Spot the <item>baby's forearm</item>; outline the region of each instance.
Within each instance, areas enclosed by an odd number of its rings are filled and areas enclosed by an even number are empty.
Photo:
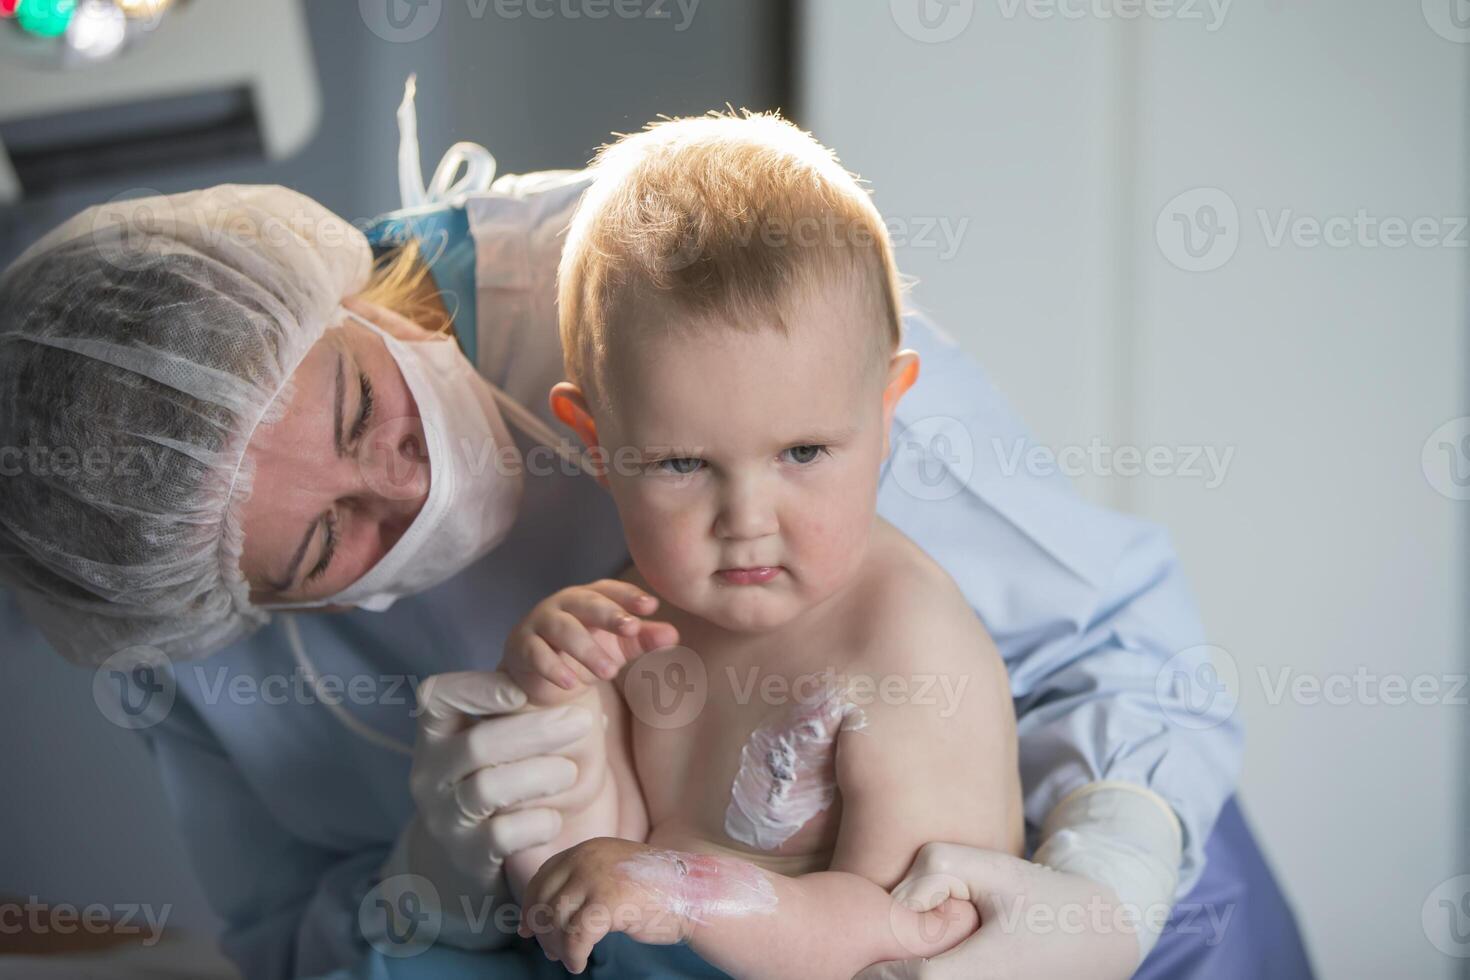
[[[505,864],[513,898],[519,902],[527,884],[547,858],[594,837],[615,837],[642,842],[649,832],[646,808],[631,764],[626,740],[627,716],[616,691],[605,685],[578,691],[574,702],[604,721],[586,741],[577,745],[567,757],[579,767],[578,780],[570,790],[543,799],[527,801],[525,807],[545,806],[558,810],[562,818],[561,830],[551,841],[510,855]]]
[[[581,842],[597,837],[618,836],[621,829],[619,792],[616,780],[609,774],[584,808],[573,812],[563,809],[561,830],[556,837],[544,844],[525,849],[508,856],[504,864],[514,900],[519,904],[531,878],[550,857]]]
[[[958,943],[978,928],[978,916],[972,904],[951,899],[931,912],[918,913],[895,903],[887,892],[866,878],[847,872],[824,871],[795,878],[766,874],[774,892],[774,905],[747,910],[716,907],[695,924],[690,945],[702,958],[733,976],[799,980],[831,977],[846,980],[876,962],[937,955]]]

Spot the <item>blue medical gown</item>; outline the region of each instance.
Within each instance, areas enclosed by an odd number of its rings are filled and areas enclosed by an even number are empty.
[[[1030,443],[1027,434],[979,366],[924,317],[909,316],[905,343],[922,355],[920,379],[897,407],[892,448],[880,487],[879,512],[931,554],[960,585],[1005,657],[1019,721],[1021,767],[1029,841],[1060,798],[1094,779],[1126,780],[1149,787],[1172,805],[1185,831],[1181,897],[1199,881],[1212,828],[1236,785],[1242,735],[1227,698],[1201,704],[1160,677],[1196,676],[1209,668],[1201,626],[1167,536],[1157,526],[1092,505],[1073,493],[1064,477],[1014,465]],[[165,720],[146,732],[204,890],[225,922],[223,949],[252,980],[318,975],[349,966],[383,976],[465,954],[439,948],[392,966],[370,956],[357,928],[358,907],[411,813],[408,759],[362,740],[313,698],[295,693],[299,672],[277,624],[201,663],[177,667],[177,700]],[[549,467],[527,476],[519,522],[498,550],[448,583],[382,612],[298,617],[307,652],[320,675],[360,685],[340,698],[357,720],[405,743],[414,740],[413,685],[436,672],[496,666],[506,633],[536,600],[570,583],[616,574],[628,560],[611,502],[591,480]],[[480,370],[543,416],[547,376],[497,374],[491,366],[529,358],[513,330],[493,321],[496,311],[550,310],[557,240],[544,230],[565,221],[566,202],[527,204],[544,231],[522,239],[514,192],[480,207],[475,228],[444,220],[444,255],[477,255],[480,296]],[[511,252],[501,254],[484,228],[509,229]],[[1247,831],[1239,844],[1258,860]],[[536,444],[517,432],[523,452]]]

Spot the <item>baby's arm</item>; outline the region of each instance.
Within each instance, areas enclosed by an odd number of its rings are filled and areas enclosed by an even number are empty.
[[[668,851],[626,840],[594,837],[554,856],[528,886],[521,935],[536,935],[549,954],[580,974],[595,943],[614,930],[646,943],[686,942],[706,961],[734,976],[772,980],[847,979],[875,962],[939,955],[969,935],[979,922],[974,903],[953,898],[923,914],[896,903],[888,893],[926,842],[949,841],[1019,854],[1022,846],[1021,805],[1013,711],[1004,668],[987,634],[965,606],[962,615],[918,601],[913,625],[886,639],[898,656],[883,656],[859,668],[881,685],[885,678],[901,678],[909,698],[869,697],[860,702],[866,727],[848,722],[838,738],[836,777],[841,796],[841,826],[829,870],[791,879],[731,857]]]
[[[561,812],[562,821],[559,833],[547,843],[508,855],[504,863],[513,899],[519,902],[529,881],[548,858],[583,841],[603,835],[641,841],[648,837],[648,817],[632,761],[630,712],[613,682],[598,682],[572,698],[572,702],[604,719],[605,727],[597,725],[585,740],[572,746],[567,754],[579,771],[573,787],[552,797],[529,800],[521,806],[549,807]]]
[[[874,697],[860,703],[866,727],[855,727],[850,714],[838,739],[836,776],[842,800],[841,825],[830,869],[795,878],[769,873],[751,863],[731,857],[664,850],[627,840],[594,837],[554,856],[528,886],[521,935],[536,935],[550,956],[580,974],[595,943],[614,930],[649,944],[685,942],[708,962],[733,976],[772,980],[850,977],[876,962],[939,955],[971,934],[979,922],[974,903],[952,898],[924,913],[898,905],[888,893],[926,842],[947,841],[1018,853],[1021,848],[1021,808],[1013,712],[1003,667],[982,627],[918,629],[925,654],[916,664],[890,664],[871,678],[900,677],[908,684],[908,700]]]
[[[860,705],[867,727],[847,725],[837,740],[837,777],[842,809],[838,839],[829,870],[792,879],[771,875],[777,913],[770,916],[711,916],[691,928],[691,947],[712,964],[736,976],[785,977],[849,977],[877,961],[936,955],[969,935],[979,922],[973,904],[953,900],[928,913],[916,913],[893,902],[887,892],[904,876],[921,846],[930,841],[948,841],[1018,854],[1024,846],[1014,713],[1004,666],[990,638],[968,607],[956,610],[946,593],[916,604],[917,613],[890,630],[862,671],[881,686],[885,678],[898,678],[907,697],[868,696]]]
[[[638,618],[657,609],[657,600],[627,582],[606,580],[563,590],[540,602],[509,636],[501,667],[528,693],[528,709],[574,703],[605,721],[566,754],[578,768],[576,782],[566,792],[522,804],[557,809],[562,815],[561,830],[553,840],[510,856],[505,864],[514,898],[523,895],[525,885],[548,857],[591,837],[614,836],[643,841],[648,831],[646,812],[632,763],[630,716],[613,680],[627,661],[646,651],[677,642],[677,632],[671,625]]]

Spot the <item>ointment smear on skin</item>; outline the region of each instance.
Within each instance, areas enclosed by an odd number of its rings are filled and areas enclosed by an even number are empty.
[[[711,918],[775,913],[777,904],[774,886],[762,870],[751,863],[712,855],[665,850],[640,851],[617,868],[647,890],[660,907],[672,914],[697,923],[707,923]]]
[[[804,824],[831,805],[836,796],[835,745],[839,733],[866,728],[865,714],[850,699],[847,689],[829,682],[815,697],[803,701],[781,718],[754,731],[742,750],[740,768],[732,786],[731,801],[726,811],[724,829],[732,839],[762,850],[773,850],[792,837]]]

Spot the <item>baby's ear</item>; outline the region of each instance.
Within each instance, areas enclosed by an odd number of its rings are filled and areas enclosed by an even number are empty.
[[[554,416],[575,431],[587,449],[591,460],[595,460],[601,457],[600,445],[595,422],[585,397],[579,386],[571,382],[563,381],[554,385],[549,396],[549,405]],[[599,469],[595,477],[601,486],[607,488],[606,474]]]
[[[917,352],[911,349],[905,349],[896,353],[890,361],[883,397],[883,406],[884,458],[889,455],[892,420],[898,402],[917,380],[919,373],[920,358]]]

